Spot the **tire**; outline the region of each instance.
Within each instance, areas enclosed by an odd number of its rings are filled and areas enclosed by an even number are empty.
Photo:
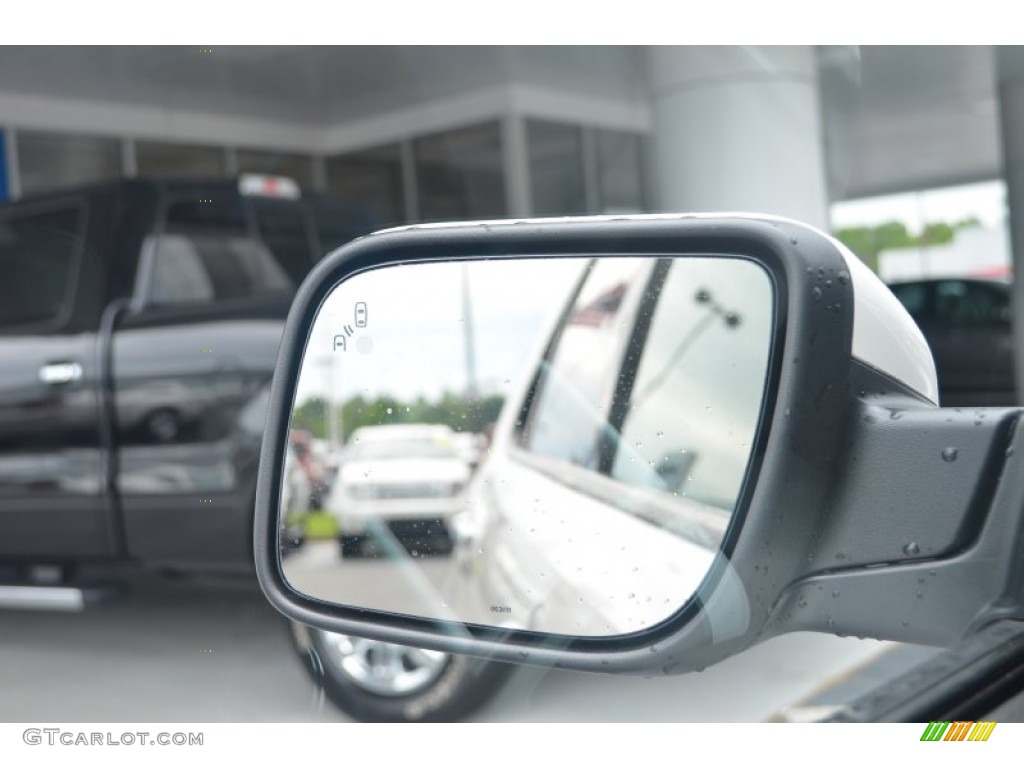
[[[467,717],[489,701],[500,689],[511,670],[510,665],[468,657],[410,648],[329,633],[295,624],[293,634],[308,671],[327,697],[348,716],[361,722],[453,722]],[[387,662],[379,665],[388,670],[385,674],[374,676],[370,659]]]

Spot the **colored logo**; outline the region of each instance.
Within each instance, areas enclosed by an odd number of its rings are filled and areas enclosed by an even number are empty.
[[[929,723],[921,737],[920,741],[987,741],[997,723],[993,721],[980,721],[976,722],[960,721],[934,721]]]

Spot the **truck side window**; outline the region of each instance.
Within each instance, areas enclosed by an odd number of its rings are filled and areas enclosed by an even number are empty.
[[[173,202],[167,210],[165,230],[158,240],[154,260],[150,301],[157,305],[204,302],[273,295],[290,295],[297,283],[264,243],[252,237],[246,228],[241,202],[231,203],[188,202]]]
[[[523,436],[523,445],[533,453],[597,471],[600,461],[601,439],[608,429],[607,418],[624,339],[629,330],[624,318],[624,301],[631,286],[643,277],[642,259],[605,259],[596,263],[586,276],[550,359],[544,361],[535,400]]]
[[[309,232],[303,212],[299,205],[291,201],[273,200],[271,201],[257,201],[254,206],[258,231],[263,241],[270,249],[276,261],[283,267],[294,284],[300,284],[313,263],[313,248],[309,238]]]
[[[936,284],[936,302],[938,318],[949,327],[968,327],[1008,325],[1010,321],[1010,306],[1009,293],[1000,291],[992,286],[962,280],[948,280]]]
[[[80,233],[82,210],[77,206],[43,212],[22,214],[14,213],[0,217],[0,285],[0,327],[55,321],[71,300],[71,286],[75,272],[76,252],[81,241]]]

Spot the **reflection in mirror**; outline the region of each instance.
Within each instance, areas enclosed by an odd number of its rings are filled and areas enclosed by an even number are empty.
[[[486,260],[393,266],[360,273],[339,284],[326,298],[312,326],[299,376],[282,481],[281,516],[283,572],[292,588],[318,600],[427,618],[579,636],[612,636],[645,629],[668,618],[687,602],[709,571],[740,495],[761,413],[773,326],[773,287],[767,272],[753,261],[733,257],[691,256]]]

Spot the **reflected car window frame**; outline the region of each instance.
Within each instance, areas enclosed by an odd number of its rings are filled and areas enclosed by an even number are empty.
[[[599,466],[589,467],[532,450],[529,443],[531,427],[543,402],[544,388],[552,378],[552,364],[583,290],[599,259],[592,259],[583,271],[556,324],[548,330],[549,337],[532,382],[523,398],[506,450],[510,459],[578,492],[655,526],[663,527],[694,543],[719,549],[725,540],[726,532],[744,497],[744,488],[750,477],[757,435],[760,430],[775,352],[769,340],[758,422],[747,459],[744,478],[729,516],[723,519],[719,508],[694,498],[670,497],[659,491],[630,483],[612,474],[618,452],[623,443],[622,431],[631,406],[632,395],[647,343],[672,265],[677,259],[700,258],[698,254],[673,257],[647,257],[653,262],[623,297],[623,315],[616,319],[629,330],[617,339],[619,345],[606,373],[614,384],[593,416],[603,426],[595,432]],[[764,270],[772,296],[772,325],[777,323],[777,287],[769,270]],[[697,521],[689,525],[678,525],[682,508]],[[740,261],[759,263],[739,256]]]

